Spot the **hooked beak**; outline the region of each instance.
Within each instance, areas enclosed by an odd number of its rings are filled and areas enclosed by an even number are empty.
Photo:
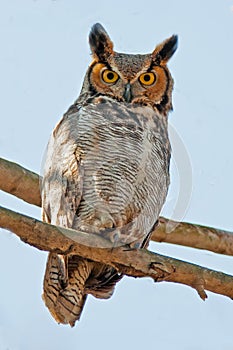
[[[130,83],[127,83],[125,87],[124,94],[123,93],[123,98],[124,98],[127,103],[128,101],[128,103],[132,101],[132,94],[131,87]]]

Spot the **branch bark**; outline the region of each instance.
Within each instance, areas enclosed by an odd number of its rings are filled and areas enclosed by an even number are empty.
[[[195,288],[202,299],[207,297],[205,290],[224,295],[233,298],[233,276],[229,275],[175,259],[157,254],[146,250],[129,250],[125,247],[111,248],[108,241],[96,235],[54,226],[4,208],[0,207],[0,226],[16,234],[23,241],[39,249],[54,252],[61,254],[73,254],[77,255],[112,266],[125,275],[136,277],[152,277],[157,283],[162,281],[180,283]],[[89,242],[93,242],[95,246],[89,246]],[[106,248],[96,248],[100,246]]]
[[[181,245],[201,249],[209,250],[220,254],[233,255],[233,233],[209,227],[187,223],[180,223],[161,217],[158,226],[152,235],[151,239],[158,242],[163,242]],[[33,205],[41,206],[40,185],[40,176],[26,169],[15,163],[0,158],[0,189],[16,196]]]
[[[160,217],[158,227],[152,234],[151,240],[159,242],[163,242],[181,245],[199,249],[203,249],[211,251],[216,253],[228,255],[233,255],[233,232],[223,230],[205,226],[183,222],[178,222],[167,219],[163,217]]]
[[[29,203],[37,206],[41,206],[40,183],[40,176],[37,174],[13,162],[0,158],[0,189],[17,197]]]

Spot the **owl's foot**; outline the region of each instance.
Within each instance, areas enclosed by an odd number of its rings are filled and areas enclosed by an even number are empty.
[[[124,250],[127,251],[131,251],[136,250],[141,248],[141,241],[135,241],[130,243],[129,243],[125,245]]]
[[[115,228],[111,228],[113,229],[106,229],[103,231],[101,231],[101,236],[110,241],[113,245],[113,247],[119,247],[117,246],[122,245],[125,244],[121,242],[120,237],[121,236],[119,230]]]

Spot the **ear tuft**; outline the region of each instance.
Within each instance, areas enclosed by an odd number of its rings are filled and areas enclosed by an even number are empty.
[[[167,39],[156,47],[152,54],[152,58],[155,63],[158,64],[166,64],[167,62],[172,56],[175,52],[177,48],[178,44],[178,36],[176,35],[174,35]]]
[[[92,53],[95,59],[99,61],[106,61],[109,56],[113,54],[113,44],[110,38],[107,33],[103,27],[100,23],[95,23],[91,29],[89,36],[89,42]]]

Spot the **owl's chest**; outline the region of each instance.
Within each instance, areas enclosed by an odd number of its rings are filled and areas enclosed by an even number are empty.
[[[160,120],[155,121],[147,109],[132,109],[120,104],[113,106],[106,103],[95,106],[89,106],[81,109],[78,118],[74,119],[78,126],[73,128],[74,137],[78,147],[81,151],[82,165],[84,169],[84,194],[87,199],[90,194],[92,202],[94,200],[106,201],[111,205],[119,205],[129,201],[129,197],[134,200],[143,202],[154,183],[163,182],[168,175],[169,155],[167,133]]]
[[[75,128],[75,136],[78,147],[82,149],[82,155],[83,163],[87,169],[104,168],[106,161],[112,169],[113,173],[116,171],[114,164],[124,168],[117,170],[123,175],[127,169],[129,163],[145,168],[148,163],[153,163],[155,153],[166,163],[164,156],[167,151],[167,135],[164,129],[161,135],[160,124],[144,114],[142,109],[141,113],[137,113],[129,108],[124,108],[125,105],[112,108],[106,103],[95,107],[81,109],[77,121],[77,128]],[[134,170],[132,167],[131,172]]]
[[[132,233],[143,228],[148,232],[156,221],[166,196],[169,182],[169,176],[168,172],[170,153],[170,149],[165,127],[159,120],[155,122],[147,110],[132,110],[118,105],[113,108],[107,104],[99,106],[89,106],[80,109],[78,113],[68,115],[60,125],[56,143],[60,149],[59,154],[65,149],[65,154],[72,153],[78,154],[79,169],[81,197],[74,226],[86,230],[98,230],[106,228],[121,227],[130,222],[135,226]]]

